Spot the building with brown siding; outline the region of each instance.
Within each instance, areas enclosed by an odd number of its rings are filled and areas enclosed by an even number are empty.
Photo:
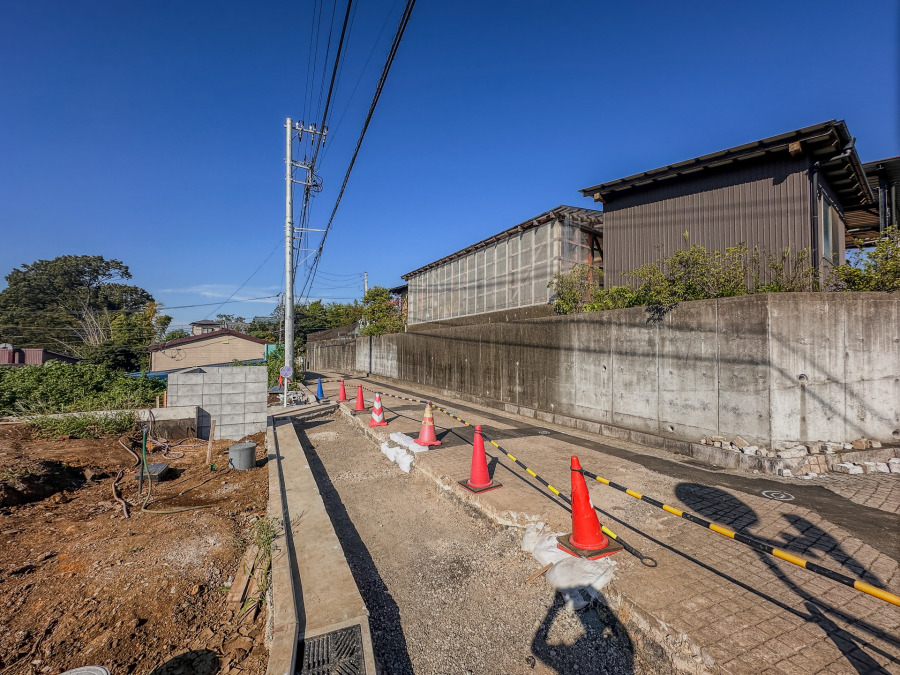
[[[151,371],[166,371],[199,366],[227,365],[233,361],[252,361],[265,359],[266,345],[272,343],[229,329],[221,329],[206,333],[182,338],[149,346]]]
[[[844,121],[830,121],[580,190],[583,195],[603,204],[603,257],[606,286],[627,283],[624,273],[672,254],[686,245],[700,244],[710,250],[721,250],[742,242],[774,255],[788,247],[794,253],[807,249],[815,266],[824,272],[828,267],[845,262],[846,221],[851,215],[864,227],[874,216],[877,229],[877,204]]]

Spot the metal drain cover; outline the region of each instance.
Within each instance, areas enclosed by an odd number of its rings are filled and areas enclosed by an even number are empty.
[[[364,664],[361,629],[358,624],[316,637],[305,640],[302,646],[302,658],[299,673],[303,675],[360,675],[364,673]]]

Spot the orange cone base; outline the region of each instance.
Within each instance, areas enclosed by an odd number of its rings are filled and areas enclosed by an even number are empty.
[[[606,547],[596,550],[586,550],[575,547],[570,542],[570,534],[567,534],[557,537],[558,544],[558,548],[571,555],[591,560],[596,560],[613,554],[624,549],[622,545],[609,537],[609,543]]]
[[[372,427],[384,426],[388,426],[388,423],[384,420],[377,422],[370,418],[369,422],[369,426]]]
[[[441,445],[441,441],[437,440],[428,442],[427,441],[423,441],[416,439],[415,442],[417,444],[424,447]]]
[[[495,489],[502,487],[501,483],[492,480],[490,485],[483,487],[474,487],[468,484],[470,481],[457,481],[461,486],[472,492],[477,494]]]

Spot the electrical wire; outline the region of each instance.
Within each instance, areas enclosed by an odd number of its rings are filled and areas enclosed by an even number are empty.
[[[281,242],[279,241],[269,254],[250,276],[228,297],[228,299],[219,304],[215,309],[210,311],[203,319],[207,318],[225,304],[231,301],[234,296],[260,271],[279,247]]]
[[[324,232],[313,263],[310,268],[310,272],[305,283],[301,297],[305,295],[307,290],[312,288],[325,243],[341,201],[360,150],[364,138],[379,100],[389,73],[415,4],[415,0],[408,0],[402,15],[373,97],[341,187]]]

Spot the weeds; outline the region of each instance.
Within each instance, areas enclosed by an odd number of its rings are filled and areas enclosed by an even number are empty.
[[[130,411],[119,411],[104,414],[94,413],[76,414],[57,416],[37,415],[26,418],[27,424],[34,429],[37,435],[46,437],[63,436],[82,439],[87,438],[100,438],[104,436],[122,434],[132,430],[137,422],[134,413]]]

